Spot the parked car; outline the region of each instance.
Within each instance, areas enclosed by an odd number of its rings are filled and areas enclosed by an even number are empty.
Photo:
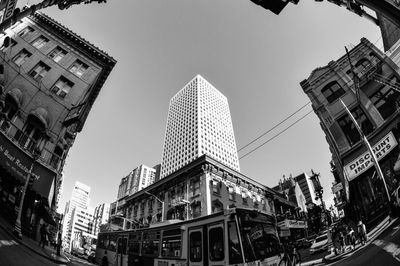
[[[310,254],[313,254],[318,252],[327,250],[329,245],[328,241],[328,237],[326,233],[317,237],[314,241],[310,248]]]
[[[301,238],[303,239],[298,239],[296,242],[297,249],[298,248],[308,248],[313,244],[310,241],[305,238]]]

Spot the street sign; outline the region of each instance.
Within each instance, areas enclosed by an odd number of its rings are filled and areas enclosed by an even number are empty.
[[[3,16],[2,21],[3,22],[8,19],[12,17],[14,10],[16,6],[18,0],[7,0],[7,3],[4,12]]]

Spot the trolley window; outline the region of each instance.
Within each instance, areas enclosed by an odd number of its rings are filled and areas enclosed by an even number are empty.
[[[129,248],[129,253],[139,254],[140,245],[141,239],[141,235],[136,233],[131,233],[129,236],[129,240],[128,244]]]
[[[210,260],[213,261],[219,261],[224,260],[224,245],[223,228],[221,227],[214,227],[209,230],[209,248]]]
[[[109,238],[109,243],[108,250],[112,251],[116,251],[117,242],[116,244],[117,239],[117,235],[110,235]]]
[[[143,234],[142,251],[142,255],[148,255],[157,257],[159,253],[160,236],[160,232],[147,232]]]
[[[243,263],[242,253],[241,250],[239,238],[237,229],[236,224],[234,221],[228,223],[229,246],[229,263],[232,264]]]
[[[190,261],[193,262],[201,262],[202,260],[202,237],[201,232],[197,231],[198,232],[191,232],[189,237],[190,245]]]
[[[178,227],[178,229],[168,230],[164,231],[163,234],[162,243],[161,256],[164,257],[180,257],[181,253],[181,231]]]

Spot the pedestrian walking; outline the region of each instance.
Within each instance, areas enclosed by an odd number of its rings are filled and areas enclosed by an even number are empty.
[[[350,241],[350,245],[351,245],[353,250],[355,249],[356,239],[354,230],[351,228],[348,234],[349,236]]]
[[[360,220],[357,226],[358,234],[359,235],[361,244],[364,245],[367,241],[367,234],[365,224]]]
[[[46,244],[47,238],[47,228],[46,224],[42,224],[40,228],[40,236],[39,247],[40,245],[43,249]]]
[[[340,249],[340,253],[343,253],[345,249],[345,238],[342,231],[340,231],[339,234],[339,241]]]

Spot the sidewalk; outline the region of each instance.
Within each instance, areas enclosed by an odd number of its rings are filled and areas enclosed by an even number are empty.
[[[353,250],[348,247],[344,253],[338,255],[332,254],[327,255],[323,258],[317,260],[304,262],[305,263],[301,263],[302,266],[319,265],[330,264],[338,261],[342,259],[350,256],[355,252],[365,247],[374,240],[382,233],[391,225],[395,222],[398,218],[390,220],[389,222],[389,216],[387,216],[384,220],[369,232],[367,233],[368,237],[368,240],[365,245],[361,245],[360,243],[356,244],[355,249]]]
[[[17,238],[13,235],[13,231],[14,227],[0,215],[0,228],[5,232],[11,236],[20,244],[24,246],[37,254],[54,262],[61,264],[66,264],[70,261],[61,251],[61,256],[56,255],[56,250],[48,246],[45,246],[45,248],[41,248],[38,243],[38,242],[32,239],[25,236],[22,236],[22,240]]]

